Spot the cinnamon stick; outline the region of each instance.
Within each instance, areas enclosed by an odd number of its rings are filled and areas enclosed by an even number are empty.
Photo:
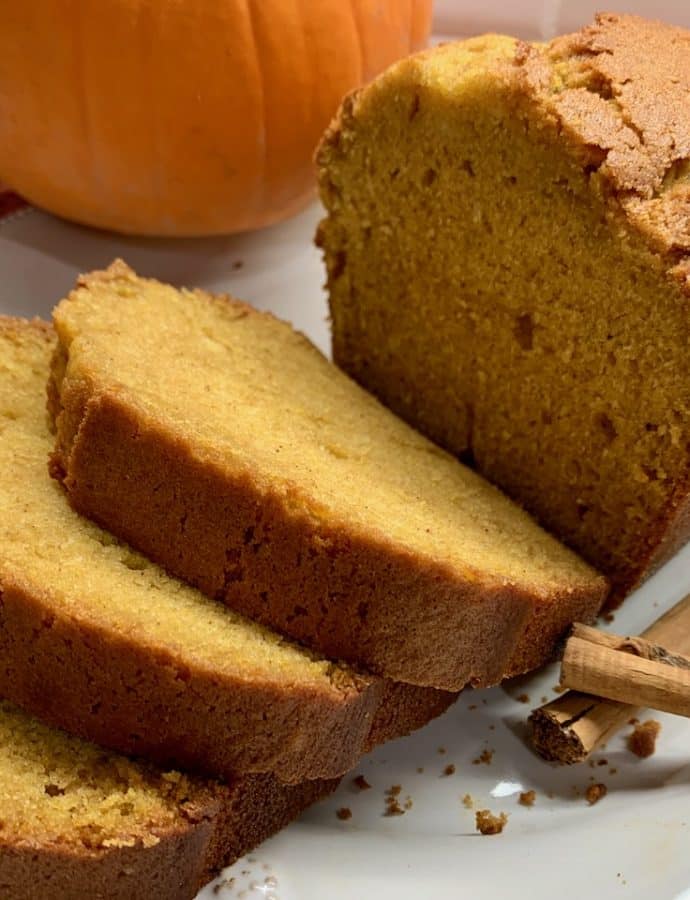
[[[561,669],[561,685],[584,693],[634,705],[648,707],[684,716],[690,716],[690,658],[676,654],[640,638],[632,639],[604,633],[588,626],[576,624],[565,648]]]
[[[530,717],[533,744],[537,752],[546,759],[565,764],[583,762],[592,752],[625,726],[636,713],[641,700],[638,696],[630,703],[606,699],[577,691],[569,691],[547,704],[533,711]],[[643,638],[648,642],[662,646],[680,654],[690,654],[690,595],[688,595],[643,632]]]

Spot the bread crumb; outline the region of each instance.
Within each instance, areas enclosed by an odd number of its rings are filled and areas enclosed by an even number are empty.
[[[219,882],[213,887],[213,894],[218,895],[221,891],[226,889],[231,891],[236,879],[234,877],[230,877]]]
[[[233,270],[238,270],[242,268],[244,264],[242,260],[236,260],[232,265]]]
[[[598,760],[597,765],[600,766],[604,766],[608,765],[608,759],[606,758],[602,758]]]
[[[344,821],[348,820],[352,818],[352,812],[350,808],[346,807],[341,807],[336,811],[337,818]]]
[[[648,720],[640,724],[635,724],[633,732],[628,737],[628,750],[639,758],[647,758],[653,755],[655,751],[657,738],[661,729],[661,724],[655,720]]]
[[[491,724],[490,726],[489,724],[489,730],[493,731],[494,729],[495,731],[495,724]]]
[[[540,699],[541,704],[544,704],[548,702],[548,698],[546,695],[542,695]]]
[[[612,775],[616,775],[618,771],[617,768],[613,767],[609,769],[609,774]]]
[[[607,794],[607,787],[602,783],[596,783],[589,786],[588,787],[585,792],[585,798],[590,806],[595,804]]]
[[[637,717],[633,717],[628,720],[628,724],[632,726],[638,724],[639,720]]]
[[[532,807],[536,800],[536,790],[528,790],[530,791],[520,792],[518,800],[519,804],[526,807]]]
[[[438,754],[443,755],[446,753],[446,748],[444,747],[439,747],[437,750]]]
[[[528,694],[526,693],[521,693],[521,694],[514,698],[518,702],[524,703],[528,703],[530,702],[530,698]]]
[[[403,809],[395,798],[389,798],[386,802],[386,807],[385,811],[383,815],[386,817],[399,816],[404,814],[405,810]]]
[[[560,694],[566,691],[567,689],[566,687],[559,684],[555,686],[552,689],[555,693]]]
[[[404,807],[405,810],[410,810],[413,806],[413,801],[411,797],[407,796],[405,800]]]
[[[386,808],[383,815],[387,817],[404,815],[405,809],[400,804],[397,798],[400,794],[402,789],[400,785],[393,785],[385,791],[386,802]],[[410,808],[412,804],[410,800],[410,804],[405,808]]]
[[[605,612],[602,616],[604,622],[609,624],[614,622],[615,621],[615,617],[613,613],[611,612]]]
[[[475,817],[476,829],[483,835],[493,835],[502,833],[505,826],[507,824],[508,818],[506,814],[502,812],[497,816],[493,814],[488,810],[478,810]]]
[[[468,706],[468,710],[473,711],[477,709],[477,704],[471,704]]]
[[[456,770],[456,768],[454,764],[449,764],[444,768],[443,772],[443,776],[449,776],[454,774]]]
[[[472,763],[475,765],[483,764],[490,765],[492,761],[493,757],[495,751],[491,749],[485,748],[478,757],[472,760]]]
[[[474,805],[473,797],[468,793],[463,796],[462,801],[464,807],[468,809],[473,809]]]
[[[416,770],[418,774],[422,774],[424,771],[424,767],[417,767],[417,770]]]
[[[371,785],[362,774],[358,774],[353,780],[353,784],[360,790],[369,790],[371,787]]]

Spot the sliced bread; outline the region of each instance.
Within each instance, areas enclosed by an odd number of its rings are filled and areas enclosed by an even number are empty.
[[[286,781],[338,775],[351,768],[372,743],[410,732],[447,707],[455,695],[392,684],[319,658],[168,577],[152,563],[78,515],[70,507],[59,485],[48,476],[47,462],[52,443],[45,410],[45,387],[55,342],[49,326],[6,319],[0,323],[0,510],[0,694],[54,725],[113,749],[159,762],[229,777],[235,772],[271,772]]]
[[[455,690],[469,682],[485,686],[544,662],[571,621],[592,619],[606,594],[606,581],[546,533],[496,489],[400,421],[330,363],[304,337],[279,320],[232,299],[172,287],[139,277],[121,262],[85,277],[54,313],[59,349],[53,363],[51,406],[58,428],[52,471],[62,481],[75,508],[105,526],[174,573],[237,610],[336,659],[343,659],[400,681]]]
[[[397,413],[454,454],[470,462],[612,580],[614,601],[621,598],[690,538],[690,78],[690,31],[630,16],[604,14],[583,31],[537,46],[494,35],[446,45],[403,61],[345,102],[319,153],[321,196],[328,212],[317,237],[326,255],[335,362]]]
[[[295,818],[305,807],[334,788],[338,781],[314,781],[286,787],[270,775],[241,775],[224,784],[198,779],[133,761],[43,725],[5,701],[0,703],[0,896],[9,900],[126,900],[190,900],[214,874]]]

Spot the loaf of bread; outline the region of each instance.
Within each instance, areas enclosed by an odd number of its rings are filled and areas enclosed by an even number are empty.
[[[286,787],[270,775],[241,775],[223,784],[162,770],[115,755],[38,722],[5,701],[0,701],[0,897],[16,900],[190,900],[214,874],[295,818],[305,807],[334,788],[338,781],[314,781]]]
[[[544,532],[500,492],[408,427],[334,367],[301,335],[282,322],[234,300],[171,287],[138,277],[121,262],[84,278],[54,314],[60,349],[54,360],[50,402],[57,421],[57,441],[52,470],[66,487],[73,505],[165,567],[236,610],[301,641],[333,659],[343,659],[398,681],[455,690],[466,684],[487,685],[545,662],[571,621],[591,619],[605,597],[606,581]]]
[[[321,196],[328,213],[317,234],[326,257],[335,362],[397,413],[496,483],[612,580],[614,600],[624,596],[689,538],[690,528],[690,38],[688,31],[635,17],[604,14],[583,31],[536,46],[493,35],[446,45],[403,61],[346,101],[318,152]]]
[[[374,744],[410,731],[446,709],[454,694],[389,683],[315,656],[167,576],[150,562],[73,512],[58,484],[49,477],[47,463],[53,440],[46,423],[45,391],[55,339],[49,326],[5,319],[0,322],[0,634],[0,694],[50,723],[118,751],[230,778],[236,772],[271,772],[286,781],[343,774]]]

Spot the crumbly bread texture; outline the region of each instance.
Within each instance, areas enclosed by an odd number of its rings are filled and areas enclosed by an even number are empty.
[[[55,340],[50,327],[3,319],[0,323],[0,507],[4,511],[0,519],[0,694],[54,725],[108,747],[158,762],[227,777],[236,772],[271,772],[287,782],[343,774],[375,743],[409,732],[444,710],[455,697],[450,693],[389,683],[323,660],[167,576],[152,563],[78,515],[70,507],[59,485],[48,476],[47,463],[52,444],[45,408],[45,387]]]
[[[4,700],[0,705],[0,897],[16,900],[146,900],[157,897],[167,900],[189,900],[222,866],[227,865],[295,818],[306,806],[332,790],[338,781],[314,781],[286,787],[270,775],[243,775],[223,784],[165,771],[106,752],[100,748],[43,725]]]
[[[52,406],[57,415],[57,444],[52,471],[64,484],[74,506],[210,596],[337,659],[344,659],[399,681],[454,690],[468,682],[490,684],[544,662],[570,621],[591,618],[604,598],[605,582],[490,485],[407,426],[344,375],[287,324],[232,299],[172,287],[139,278],[120,261],[106,271],[87,275],[53,313],[60,347],[53,364]]]
[[[442,46],[399,63],[345,103],[318,152],[321,196],[328,213],[317,234],[327,261],[335,361],[401,416],[485,474],[612,580],[619,600],[690,536],[690,312],[690,32],[634,17],[604,14],[583,31],[537,46],[491,35]]]

